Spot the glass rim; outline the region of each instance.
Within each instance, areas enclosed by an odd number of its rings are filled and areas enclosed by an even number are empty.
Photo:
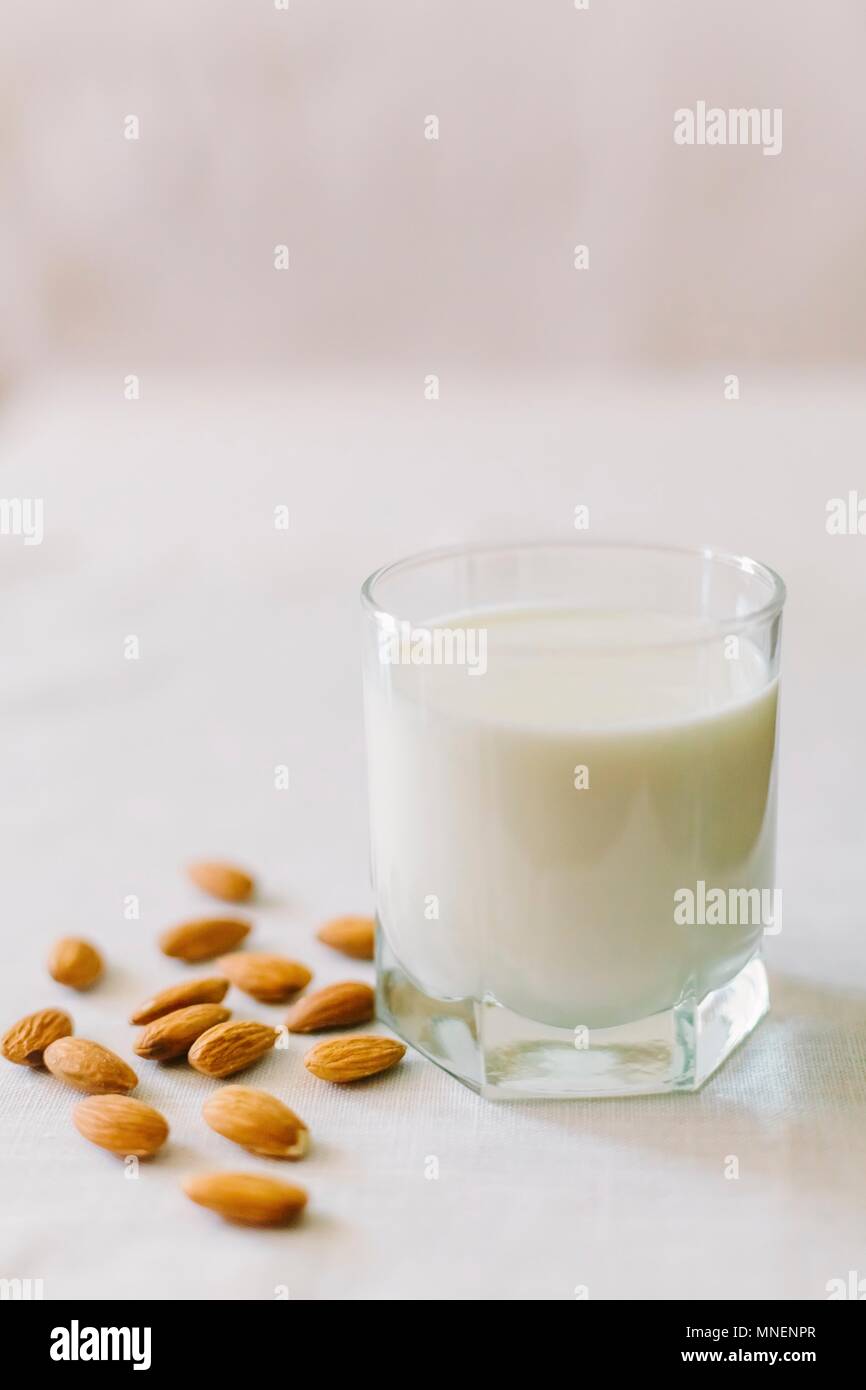
[[[632,555],[665,556],[716,563],[763,581],[771,591],[767,602],[750,614],[725,616],[711,619],[714,628],[727,633],[767,622],[782,611],[787,595],[787,588],[781,576],[769,566],[748,556],[710,546],[676,546],[613,539],[575,542],[542,540],[464,543],[429,548],[384,564],[372,572],[361,585],[360,595],[363,609],[376,619],[416,625],[410,614],[398,613],[378,603],[375,590],[380,583],[397,574],[437,562],[472,557],[490,557],[523,551],[574,552],[580,550],[619,552]],[[707,640],[703,635],[685,640],[685,644]],[[417,622],[421,629],[432,620]],[[653,641],[651,645],[667,645]],[[624,645],[635,645],[631,640]]]

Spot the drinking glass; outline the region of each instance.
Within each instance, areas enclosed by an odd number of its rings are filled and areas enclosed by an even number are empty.
[[[781,929],[781,895],[775,884],[778,693],[783,582],[767,565],[714,550],[577,542],[433,551],[381,568],[363,585],[364,681],[373,884],[377,918],[378,1012],[397,1034],[466,1084],[491,1098],[605,1096],[698,1088],[757,1024],[769,1006],[761,941]]]

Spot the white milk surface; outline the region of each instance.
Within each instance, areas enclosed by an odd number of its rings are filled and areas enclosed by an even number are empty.
[[[737,655],[718,633],[667,616],[561,611],[499,611],[437,621],[437,627],[485,629],[488,667],[483,675],[455,665],[386,665],[371,657],[366,684],[374,885],[381,925],[402,967],[426,993],[447,999],[489,996],[527,1018],[563,1027],[607,1027],[644,1017],[723,984],[749,959],[761,935],[761,926],[676,925],[674,894],[703,880],[708,888],[771,889],[774,884],[776,687],[757,648],[741,636]]]

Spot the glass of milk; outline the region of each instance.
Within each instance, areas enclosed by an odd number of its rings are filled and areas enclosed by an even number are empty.
[[[774,879],[779,660],[784,584],[771,569],[743,557],[712,551],[580,542],[452,549],[420,555],[380,569],[363,585],[364,671],[373,882],[378,921],[379,1014],[404,1039],[466,1083],[490,1097],[580,1097],[697,1089],[755,1026],[769,1007],[761,941],[781,928],[781,898]]]

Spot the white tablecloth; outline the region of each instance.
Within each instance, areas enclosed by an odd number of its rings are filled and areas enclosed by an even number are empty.
[[[3,907],[0,1024],[47,1003],[69,1002],[79,1034],[97,1038],[132,1060],[127,1014],[138,1000],[184,973],[154,948],[158,930],[202,906],[180,869],[191,855],[229,854],[262,875],[254,943],[307,959],[320,982],[369,974],[313,941],[315,923],[336,912],[369,910],[356,588],[377,563],[430,544],[487,537],[572,536],[574,506],[589,504],[593,534],[719,545],[755,554],[780,570],[790,585],[784,653],[780,879],[785,901],[784,932],[768,942],[775,1008],[753,1038],[698,1095],[584,1103],[495,1104],[480,1099],[416,1055],[389,1076],[354,1089],[330,1087],[305,1073],[302,1039],[248,1073],[249,1083],[274,1088],[308,1120],[315,1148],[287,1174],[310,1189],[309,1216],[293,1231],[257,1232],[228,1227],[181,1195],[183,1175],[206,1166],[271,1170],[206,1129],[199,1111],[213,1084],[184,1068],[139,1064],[141,1098],[159,1105],[172,1125],[170,1146],[134,1180],[71,1127],[74,1094],[50,1077],[0,1063],[0,1277],[43,1279],[45,1298],[539,1299],[680,1297],[825,1298],[828,1280],[866,1274],[866,995],[864,751],[866,537],[827,535],[825,501],[862,486],[866,407],[862,382],[741,374],[742,400],[724,402],[721,371],[674,382],[473,380],[443,365],[441,400],[426,402],[418,375],[269,381],[143,373],[141,401],[123,401],[122,371],[46,385],[7,402],[0,424],[3,496],[43,497],[46,535],[41,547],[0,536]],[[99,942],[111,967],[103,985],[72,999],[43,970],[47,943],[70,932]],[[289,506],[289,531],[273,528],[274,507]],[[123,917],[127,895],[140,897],[140,920]],[[274,789],[275,766],[289,767],[289,791]],[[140,660],[124,659],[124,638],[139,637]],[[239,1004],[240,1013],[272,1018],[273,1010]]]

